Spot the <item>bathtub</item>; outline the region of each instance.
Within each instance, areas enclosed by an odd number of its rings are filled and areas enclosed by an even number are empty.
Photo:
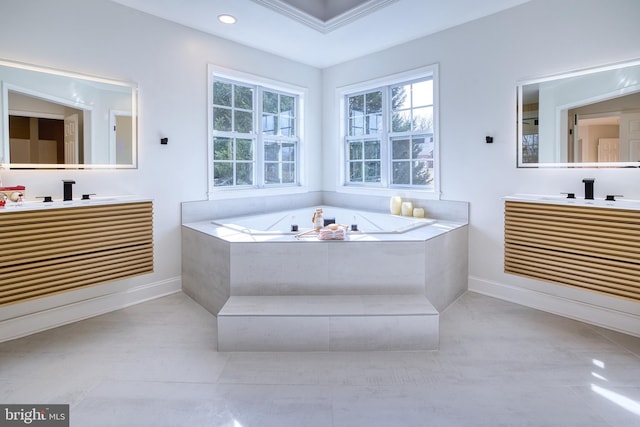
[[[388,214],[355,210],[329,206],[320,206],[323,210],[325,220],[332,219],[335,223],[347,226],[350,234],[367,235],[385,234],[396,235],[406,233],[436,222],[432,219],[397,216]],[[211,221],[213,225],[226,228],[253,236],[268,235],[299,235],[308,231],[312,230],[312,217],[316,207],[310,207],[282,212],[218,219]]]
[[[467,265],[468,241],[467,222],[395,216],[390,214],[320,205],[255,215],[201,217],[196,221],[182,223],[182,290],[217,317],[219,343],[233,341],[245,343],[251,348],[254,342],[268,342],[269,351],[279,351],[291,348],[309,350],[305,343],[312,337],[324,343],[325,334],[329,334],[339,341],[357,345],[373,346],[384,345],[386,349],[393,349],[397,338],[411,331],[422,333],[428,329],[413,309],[415,302],[421,300],[441,312],[467,289]],[[318,240],[316,232],[297,238],[298,234],[312,229],[312,217],[316,207],[322,207],[325,219],[335,219],[335,223],[349,226],[347,241]],[[275,300],[286,301],[286,312],[273,313],[266,308]],[[402,298],[403,315],[397,315],[387,304]],[[304,339],[294,339],[291,347],[275,345],[285,338],[287,342],[299,335]],[[234,302],[243,301],[241,315],[233,311]],[[360,335],[362,331],[373,331],[371,335]],[[409,328],[407,321],[420,323]],[[367,310],[375,310],[375,314],[362,314]],[[291,231],[292,225],[298,225],[298,231]],[[433,334],[437,337],[437,318]],[[353,224],[358,231],[350,231]]]

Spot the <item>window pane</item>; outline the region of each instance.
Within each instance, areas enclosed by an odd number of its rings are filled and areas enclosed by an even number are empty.
[[[282,146],[282,161],[295,162],[296,158],[295,148],[295,144],[291,143],[283,143]]]
[[[263,134],[275,135],[277,130],[278,116],[263,114],[262,121],[262,126],[263,126],[262,130]]]
[[[366,113],[369,114],[382,113],[382,91],[377,91],[366,94]]]
[[[213,110],[213,116],[214,130],[221,131],[231,131],[232,126],[231,125],[232,122],[231,117],[231,112],[232,110],[224,108],[214,107]]]
[[[430,142],[427,142],[427,138],[414,138],[412,148],[413,159],[433,159],[433,145],[432,138],[428,137]]]
[[[392,159],[396,160],[397,159],[410,159],[410,142],[407,138],[402,140],[392,140]]]
[[[364,115],[364,95],[359,95],[350,97],[348,102],[349,106],[348,111],[348,117],[360,116]]]
[[[352,136],[360,136],[364,134],[364,121],[365,119],[363,115],[349,119],[349,135]]]
[[[290,116],[286,115],[280,115],[279,119],[280,129],[280,135],[287,136],[295,136],[294,122],[294,118]]]
[[[366,141],[365,144],[365,159],[380,159],[380,142],[378,141]]]
[[[226,138],[216,137],[214,140],[214,160],[232,160],[232,141],[230,138]]]
[[[404,110],[402,111],[397,111],[392,114],[392,132],[405,132],[411,130],[411,110]]]
[[[265,161],[279,161],[279,158],[280,146],[277,142],[271,141],[265,143],[264,151],[265,155]]]
[[[364,158],[363,157],[363,153],[362,144],[359,140],[358,142],[350,142],[349,145],[349,159],[352,160],[356,160]]]
[[[251,112],[247,112],[235,110],[235,131],[242,133],[248,133],[252,132],[253,128],[253,115]]]
[[[214,165],[214,186],[229,186],[233,185],[233,166],[231,162],[215,162]]]
[[[284,113],[290,116],[295,116],[294,99],[292,96],[280,95],[280,113]]]
[[[247,87],[241,86],[235,86],[235,108],[239,108],[249,110],[253,110],[253,89]]]
[[[278,94],[266,91],[263,91],[263,110],[265,113],[278,114]]]
[[[249,160],[249,161],[253,160],[253,141],[250,139],[237,139],[236,142],[236,160]]]
[[[392,111],[396,111],[404,109],[409,109],[411,106],[411,85],[400,85],[392,87]]]
[[[363,173],[362,169],[363,165],[361,162],[350,162],[349,165],[349,178],[350,182],[362,182]]]
[[[371,115],[367,116],[367,129],[366,133],[369,134],[373,134],[378,133],[382,131],[382,114],[374,114],[376,115]]]
[[[422,108],[418,108],[413,110],[413,130],[417,131],[428,130],[433,130],[433,107],[424,107]]]
[[[392,184],[403,185],[410,185],[410,162],[393,162]]]
[[[295,183],[295,163],[284,163],[282,166],[282,182],[285,183]]]
[[[216,105],[231,107],[231,91],[232,85],[229,83],[224,83],[215,81],[213,87],[213,103]]]
[[[413,107],[419,107],[424,106],[433,105],[433,80],[430,79],[422,82],[414,83],[412,93],[413,97],[412,104]]]
[[[253,163],[236,163],[236,185],[253,185]]]
[[[365,182],[380,182],[381,177],[380,174],[381,169],[381,165],[379,161],[369,161],[365,163]]]
[[[431,174],[426,161],[413,161],[412,180],[412,185],[426,185],[430,183],[432,179],[431,178]]]
[[[281,182],[279,175],[279,163],[265,163],[265,184],[277,184]]]

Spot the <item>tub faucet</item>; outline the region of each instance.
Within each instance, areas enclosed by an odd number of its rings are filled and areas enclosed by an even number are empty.
[[[76,183],[75,182],[74,180],[63,180],[63,201],[68,201],[72,200],[72,185]]]
[[[594,183],[595,179],[593,178],[586,178],[582,181],[585,185],[585,199],[588,200],[593,200],[594,198]]]

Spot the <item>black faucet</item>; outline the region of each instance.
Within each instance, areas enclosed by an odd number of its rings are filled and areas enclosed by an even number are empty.
[[[63,201],[69,201],[73,199],[72,194],[72,185],[76,183],[75,182],[74,180],[63,180]]]
[[[585,199],[588,200],[593,200],[594,198],[594,183],[595,179],[593,178],[586,178],[582,181],[585,185]]]

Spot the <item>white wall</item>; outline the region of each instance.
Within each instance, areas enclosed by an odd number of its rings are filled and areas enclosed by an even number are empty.
[[[336,155],[339,151],[338,112],[334,100],[336,88],[438,62],[440,75],[440,117],[441,179],[442,199],[470,201],[470,288],[544,309],[620,329],[640,331],[640,308],[638,304],[508,275],[503,272],[503,196],[518,193],[558,194],[564,192],[584,193],[582,178],[595,177],[595,197],[603,197],[607,194],[622,194],[629,199],[640,199],[640,169],[516,169],[516,81],[538,77],[640,57],[640,27],[637,22],[640,11],[638,0],[533,0],[524,5],[414,41],[393,49],[328,68],[323,73],[324,97],[324,189],[335,188]],[[494,144],[485,144],[485,135],[494,136]],[[606,308],[602,310],[588,311],[595,306]]]
[[[4,185],[26,185],[27,199],[49,194],[60,200],[62,196],[62,179],[75,179],[74,194],[93,193],[100,195],[136,194],[154,198],[154,224],[155,270],[153,274],[64,294],[50,299],[3,308],[1,320],[55,306],[160,283],[159,290],[179,289],[181,272],[180,202],[205,199],[207,190],[207,63],[213,64],[308,88],[306,133],[311,155],[320,157],[320,132],[321,74],[319,70],[158,19],[105,0],[3,0],[0,7],[0,58],[135,82],[139,85],[139,168],[135,170],[81,171],[0,171]],[[319,190],[319,164],[312,164],[308,183],[311,190]],[[170,138],[168,145],[160,145],[160,137]],[[119,303],[130,303],[132,298],[120,298]]]

